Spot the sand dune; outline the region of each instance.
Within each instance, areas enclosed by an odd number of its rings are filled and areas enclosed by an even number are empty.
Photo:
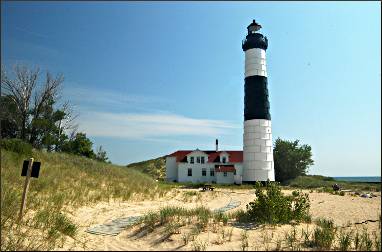
[[[71,217],[80,228],[77,240],[69,239],[62,248],[56,250],[191,250],[196,243],[190,243],[183,247],[182,234],[174,234],[167,241],[155,243],[163,233],[160,228],[154,232],[140,238],[130,236],[135,229],[130,227],[116,236],[106,236],[90,234],[84,231],[91,225],[102,224],[117,218],[122,217],[141,215],[165,206],[182,206],[188,208],[203,206],[213,209],[223,207],[233,200],[240,201],[241,205],[231,211],[243,208],[255,198],[254,190],[241,190],[219,189],[213,192],[200,192],[194,189],[175,189],[162,199],[137,202],[106,202],[80,208],[72,212]],[[377,220],[381,211],[381,195],[371,198],[354,197],[348,194],[343,196],[305,191],[309,193],[311,204],[311,212],[313,219],[318,217],[331,218],[337,226],[342,226],[367,220]],[[284,236],[287,231],[293,228],[290,224],[275,227],[265,226],[252,230],[248,230],[249,250],[258,250],[271,249],[276,247],[277,240],[285,240]],[[197,241],[208,250],[240,250],[241,242],[240,235],[244,229],[228,226],[221,228],[228,232],[232,227],[232,236],[231,241],[226,241],[221,245],[219,238],[221,230],[215,234],[214,230],[208,230],[198,235]],[[370,232],[378,230],[378,222],[359,225],[352,225],[348,228],[358,228],[367,227]],[[313,229],[315,224],[299,224],[296,229],[306,228]],[[287,194],[292,192],[289,190],[282,190]],[[197,192],[192,196],[186,192]]]

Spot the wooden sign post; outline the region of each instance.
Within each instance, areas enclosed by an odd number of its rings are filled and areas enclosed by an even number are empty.
[[[28,167],[26,175],[26,179],[25,180],[23,193],[22,198],[21,206],[19,216],[19,220],[20,222],[23,216],[23,212],[26,204],[27,194],[29,187],[30,179],[32,171],[32,167],[34,159],[30,157]]]

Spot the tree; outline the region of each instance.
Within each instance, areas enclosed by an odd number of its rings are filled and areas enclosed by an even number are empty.
[[[103,162],[107,162],[108,160],[108,158],[105,150],[103,150],[102,146],[99,146],[96,151],[95,158],[97,160]]]
[[[0,96],[0,105],[1,111],[0,109],[1,127],[1,137],[4,138],[16,138],[20,133],[18,130],[18,126],[20,123],[20,118],[15,116],[17,108],[15,107],[17,106],[9,95],[7,96]]]
[[[64,80],[63,74],[59,74],[54,77],[47,71],[45,80],[41,83],[38,82],[39,76],[39,69],[31,70],[26,66],[16,64],[13,68],[13,78],[10,77],[3,66],[1,68],[1,85],[4,87],[5,95],[1,97],[1,104],[5,111],[1,113],[1,121],[3,126],[1,132],[3,137],[18,137],[30,143],[36,148],[45,148],[49,151],[54,150],[59,151],[64,141],[67,137],[64,131],[72,128],[75,117],[67,101],[59,109],[57,106],[60,95],[60,89]]]
[[[274,161],[275,177],[276,181],[282,182],[298,177],[296,176],[306,175],[309,167],[315,163],[312,159],[311,147],[306,144],[299,146],[299,140],[291,141],[283,140],[279,138],[275,142],[275,146],[273,152],[274,157]]]
[[[20,118],[20,122],[18,126],[18,130],[20,131],[20,138],[23,140],[27,140],[27,130],[28,118],[30,111],[30,106],[31,102],[32,92],[35,87],[37,83],[37,79],[39,74],[39,69],[37,68],[33,70],[28,69],[26,66],[16,65],[13,68],[13,70],[15,77],[14,79],[10,79],[4,67],[1,65],[1,84],[4,89],[12,100],[16,106],[17,116],[15,116]]]
[[[74,139],[67,141],[63,144],[62,151],[66,152],[87,157],[90,158],[95,158],[95,154],[92,149],[93,144],[90,139],[87,138],[85,133],[77,133]]]

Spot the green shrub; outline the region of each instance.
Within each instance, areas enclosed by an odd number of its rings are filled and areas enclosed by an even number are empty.
[[[305,194],[300,191],[293,191],[292,196],[286,196],[282,194],[279,183],[275,182],[267,182],[265,188],[258,182],[256,185],[256,197],[255,201],[251,202],[247,205],[247,214],[249,215],[249,219],[259,223],[268,223],[272,224],[283,223],[288,223],[293,220],[298,221],[309,221],[310,217],[309,213],[310,203],[308,194]]]
[[[28,143],[25,142],[20,139],[19,139],[13,138],[15,139],[2,139],[0,144],[1,148],[10,151],[15,152],[22,155],[22,156],[26,156],[30,157],[32,154],[32,146]]]
[[[247,223],[252,221],[248,213],[245,211],[241,209],[239,210],[238,210],[232,213],[229,213],[229,217],[230,217],[241,223]]]

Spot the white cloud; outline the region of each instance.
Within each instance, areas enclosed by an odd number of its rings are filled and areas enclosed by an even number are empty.
[[[164,114],[154,113],[148,114],[126,113],[114,113],[92,112],[91,111],[80,115],[80,129],[87,133],[90,136],[115,137],[133,139],[139,139],[160,138],[174,136],[211,136],[228,134],[234,129],[240,128],[238,126],[228,122],[219,120],[199,119],[187,117],[181,115],[171,114]]]
[[[85,104],[92,105],[95,107],[113,106],[122,107],[126,106],[130,104],[144,104],[161,103],[168,101],[159,97],[135,94],[126,94],[122,92],[111,92],[107,90],[87,88],[75,87],[70,87],[65,89],[64,92],[65,96],[69,98],[75,105]]]

